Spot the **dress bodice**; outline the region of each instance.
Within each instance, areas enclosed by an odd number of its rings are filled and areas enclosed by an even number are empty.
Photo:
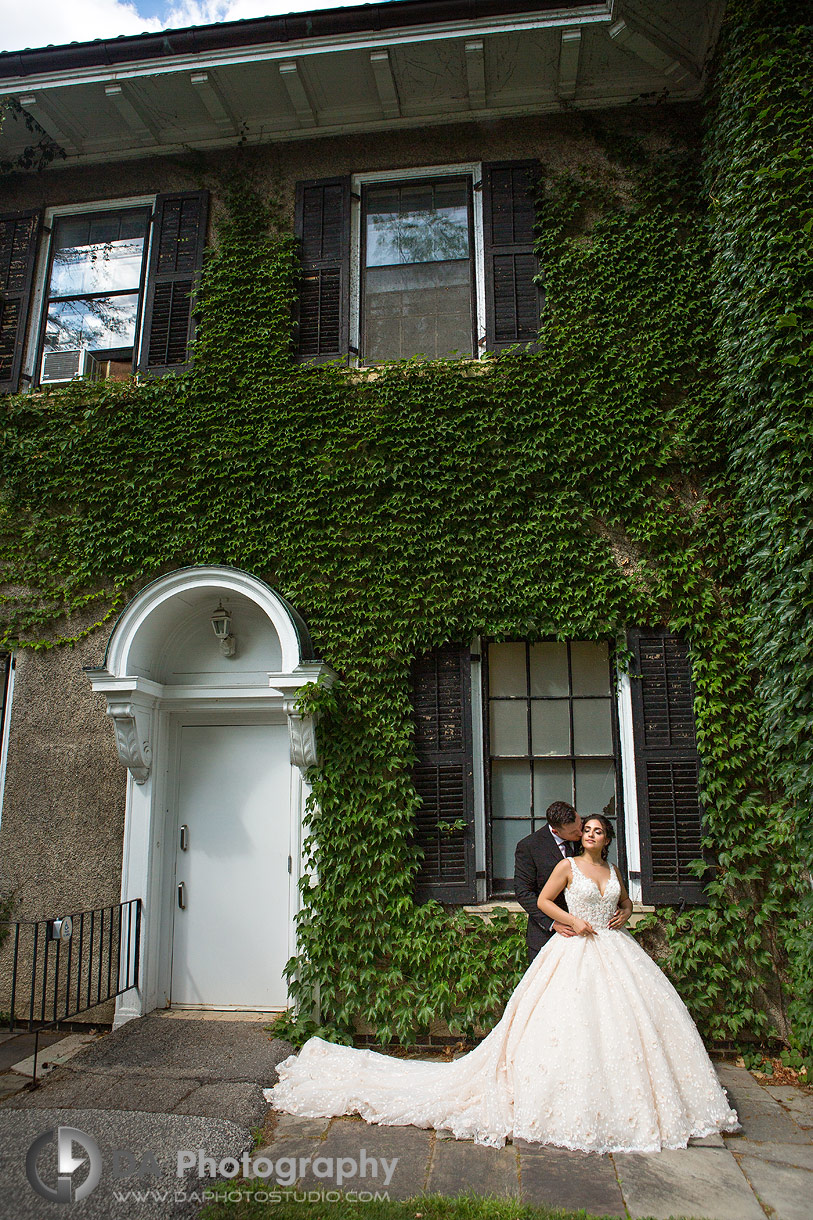
[[[611,876],[606,885],[603,897],[597,883],[583,872],[573,857],[568,857],[572,873],[572,881],[565,891],[565,895],[568,911],[572,914],[589,922],[595,931],[608,930],[609,922],[617,907],[620,895],[620,885],[615,870],[611,868]]]

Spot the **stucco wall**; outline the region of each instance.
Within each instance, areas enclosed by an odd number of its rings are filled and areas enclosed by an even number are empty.
[[[35,652],[24,649],[17,652],[0,839],[0,889],[14,891],[16,918],[43,918],[119,901],[126,775],[117,755],[103,697],[93,694],[81,667],[100,664],[107,632],[98,631],[74,647]]]

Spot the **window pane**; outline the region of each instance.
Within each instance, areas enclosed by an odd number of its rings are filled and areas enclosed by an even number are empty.
[[[552,696],[567,696],[569,692],[568,682],[567,647],[566,643],[547,642],[530,645],[531,693],[535,695]]]
[[[489,667],[488,676],[489,691],[491,695],[525,695],[527,690],[525,656],[526,652],[524,643],[502,643],[489,645],[488,662]]]
[[[492,764],[491,783],[492,812],[495,818],[508,816],[519,817],[530,816],[530,765],[526,762],[497,761]]]
[[[55,229],[53,262],[49,295],[61,297],[79,294],[97,293],[139,287],[147,217],[143,210],[138,212],[112,213],[99,217],[75,217],[57,221]]]
[[[93,350],[128,348],[133,347],[138,304],[137,294],[123,296],[101,297],[87,301],[50,302],[46,327],[45,352],[86,348]]]
[[[490,751],[492,755],[527,755],[529,751],[527,719],[527,704],[525,700],[507,701],[493,700],[490,705]]]
[[[366,264],[368,268],[399,264],[424,263],[469,258],[468,190],[466,183],[420,183],[374,189],[366,193],[367,230],[366,241]]]
[[[613,754],[611,718],[611,704],[609,699],[591,699],[573,700],[574,750],[575,754]]]
[[[436,263],[374,268],[366,272],[363,349],[364,359],[368,362],[405,358],[418,355],[433,359],[459,354],[468,358],[472,353],[472,332],[470,264],[466,262]]]
[[[564,801],[574,804],[572,770],[570,761],[562,760],[551,762],[534,762],[534,812],[538,823],[544,821],[547,808],[553,801]]]
[[[472,282],[469,235],[468,181],[459,180],[451,182],[420,182],[375,188],[365,193],[366,232],[364,241],[365,257],[363,309],[362,359],[367,363],[420,356],[432,359],[454,356],[471,357],[473,353]]]
[[[571,647],[571,668],[574,695],[610,695],[608,646],[606,642],[572,642]]]
[[[532,734],[532,751],[534,755],[566,755],[570,753],[569,700],[555,700],[534,701],[531,706]]]
[[[576,807],[583,818],[593,814],[603,813],[607,816],[615,817],[615,770],[613,762],[594,760],[584,761],[578,760],[576,764]]]
[[[512,820],[494,819],[492,833],[492,854],[493,874],[495,878],[512,878],[514,874],[514,856],[517,842],[531,832],[531,824],[529,819],[521,820]]]

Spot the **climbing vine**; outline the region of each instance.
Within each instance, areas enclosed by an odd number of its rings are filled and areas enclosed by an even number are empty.
[[[736,526],[731,535],[738,553],[748,611],[745,626],[751,644],[748,660],[758,679],[758,712],[772,786],[790,798],[804,846],[809,870],[813,854],[813,582],[813,257],[813,183],[809,170],[813,126],[812,33],[809,10],[791,0],[741,0],[730,4],[707,135],[706,168],[710,206],[716,329],[721,374],[720,421],[727,438],[724,490],[732,497]],[[808,885],[806,899],[792,923],[793,1022],[803,1045],[813,1044],[813,899]]]
[[[67,153],[48,134],[33,116],[26,111],[15,98],[0,98],[0,131],[9,118],[23,125],[32,139],[12,157],[0,159],[0,175],[32,170],[38,172],[45,168],[56,159],[64,159]]]
[[[628,624],[668,621],[691,641],[708,845],[716,860],[707,907],[668,909],[643,928],[706,1034],[724,1040],[795,1038],[801,1050],[810,1031],[798,1004],[790,1027],[783,978],[798,968],[797,902],[804,885],[797,832],[802,778],[788,771],[793,751],[766,736],[766,639],[754,594],[766,568],[757,547],[759,528],[780,529],[790,565],[799,555],[789,541],[796,500],[783,500],[785,516],[767,526],[747,458],[737,456],[762,416],[733,371],[731,336],[742,321],[720,268],[727,262],[719,198],[737,197],[736,173],[724,167],[735,120],[724,54],[717,105],[732,130],[709,138],[716,182],[705,188],[697,145],[612,138],[595,125],[596,169],[545,174],[539,200],[539,248],[546,302],[539,344],[478,362],[398,362],[372,371],[298,365],[291,359],[291,302],[296,291],[296,247],[276,207],[243,189],[230,192],[201,286],[195,366],[189,374],[139,384],[77,384],[5,403],[3,429],[0,557],[7,644],[51,648],[106,620],[146,580],[183,563],[230,563],[262,576],[305,614],[319,653],[340,676],[331,689],[310,689],[303,698],[319,712],[322,763],[313,780],[298,957],[289,964],[292,993],[302,1002],[287,1026],[295,1037],[316,1029],[312,1000],[318,993],[323,1033],[347,1039],[362,1018],[382,1039],[410,1039],[438,1020],[466,1033],[490,1026],[525,965],[522,928],[499,912],[490,922],[411,899],[418,859],[411,833],[417,801],[412,784],[411,658],[432,646],[481,634],[493,638],[615,638]],[[760,603],[781,621],[781,569]]]

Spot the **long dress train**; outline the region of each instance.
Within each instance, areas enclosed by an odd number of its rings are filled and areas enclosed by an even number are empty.
[[[313,1038],[278,1066],[278,1084],[268,1093],[275,1109],[310,1117],[357,1113],[371,1123],[450,1129],[456,1138],[499,1147],[510,1137],[592,1152],[651,1152],[685,1147],[690,1137],[738,1129],[738,1124],[690,1015],[671,983],[628,932],[608,927],[621,891],[614,870],[603,894],[571,858],[572,880],[565,895],[570,912],[591,922],[595,937],[552,937],[527,970],[508,1001],[500,1021],[473,1051],[450,1063],[403,1061],[377,1052],[356,1049]]]

